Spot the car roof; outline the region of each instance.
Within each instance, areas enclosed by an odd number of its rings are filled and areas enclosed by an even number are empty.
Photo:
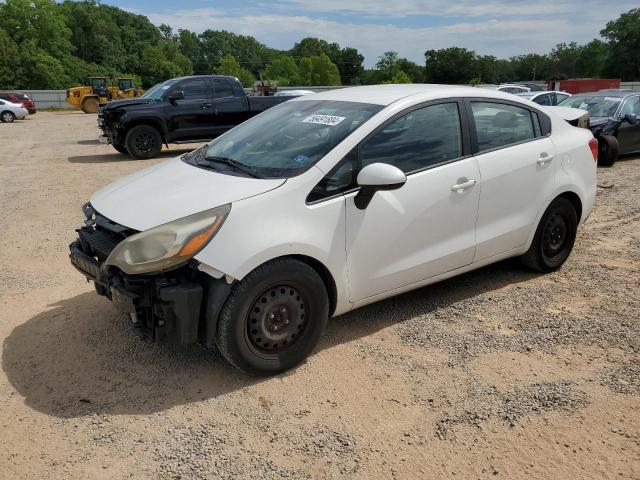
[[[378,85],[351,87],[329,90],[307,96],[297,97],[290,101],[316,101],[320,100],[337,101],[346,101],[375,104],[386,106],[406,97],[420,96],[422,101],[434,100],[440,98],[463,97],[472,97],[493,98],[507,100],[514,100],[514,95],[494,90],[476,88],[468,86],[433,84],[385,84]]]

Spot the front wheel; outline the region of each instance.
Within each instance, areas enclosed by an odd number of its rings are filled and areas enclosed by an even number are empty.
[[[0,115],[0,119],[5,123],[12,123],[15,121],[16,117],[11,111],[5,111]]]
[[[91,98],[86,98],[83,102],[81,108],[84,113],[90,114],[97,113],[99,107],[99,103],[97,98],[93,97],[89,97]]]
[[[557,197],[549,206],[543,215],[538,226],[532,243],[529,250],[521,258],[523,263],[534,270],[541,272],[549,272],[557,269],[565,262],[572,250],[576,238],[578,219],[574,205],[567,198]]]
[[[128,154],[128,151],[126,147],[123,143],[113,143],[112,145],[114,149],[123,154],[126,155]]]
[[[297,365],[309,355],[317,344],[327,323],[329,306],[327,291],[322,280],[316,271],[305,263],[295,259],[288,258],[271,261],[257,268],[234,286],[220,314],[216,335],[216,343],[220,352],[232,365],[249,374],[265,376],[278,374]]]
[[[127,134],[125,138],[125,147],[128,152],[133,158],[140,159],[149,159],[155,156],[161,151],[162,145],[162,137],[156,128],[148,125],[139,125],[132,128]]]
[[[612,166],[617,160],[619,149],[619,144],[616,137],[607,134],[598,136],[598,165],[603,166]]]

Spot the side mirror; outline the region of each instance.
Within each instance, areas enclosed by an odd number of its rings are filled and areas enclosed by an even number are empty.
[[[392,165],[383,163],[374,163],[364,167],[359,173],[357,177],[357,182],[360,187],[358,194],[354,197],[354,201],[357,208],[362,210],[367,208],[375,193],[381,190],[394,190],[403,186],[406,182],[406,175],[398,168]]]
[[[184,99],[184,92],[181,90],[175,90],[168,94],[167,98],[169,102],[174,103],[175,101]]]
[[[628,113],[624,115],[624,120],[626,120],[629,124],[634,125],[637,123],[637,118],[636,114],[632,113]]]

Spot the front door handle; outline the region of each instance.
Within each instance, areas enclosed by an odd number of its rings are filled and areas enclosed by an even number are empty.
[[[549,154],[545,152],[542,152],[537,162],[538,165],[543,166],[552,161],[554,157],[554,156]]]
[[[204,109],[211,108],[212,106],[212,104],[210,103],[205,102],[201,103],[201,108]]]
[[[458,193],[463,193],[464,190],[471,187],[475,186],[478,182],[474,179],[469,180],[465,178],[461,178],[457,180],[460,182],[456,184],[451,187],[451,190]]]

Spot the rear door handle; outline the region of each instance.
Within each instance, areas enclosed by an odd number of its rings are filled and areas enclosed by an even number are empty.
[[[468,180],[465,178],[461,178],[457,180],[459,181],[457,182],[461,182],[456,184],[451,187],[451,190],[458,193],[462,193],[465,189],[475,186],[477,182],[475,179]]]
[[[205,102],[201,103],[201,109],[206,109],[212,107],[212,104],[210,103]]]
[[[541,152],[539,159],[537,160],[537,164],[541,166],[543,166],[553,160],[554,156],[549,154],[545,152],[543,152],[542,154]]]

